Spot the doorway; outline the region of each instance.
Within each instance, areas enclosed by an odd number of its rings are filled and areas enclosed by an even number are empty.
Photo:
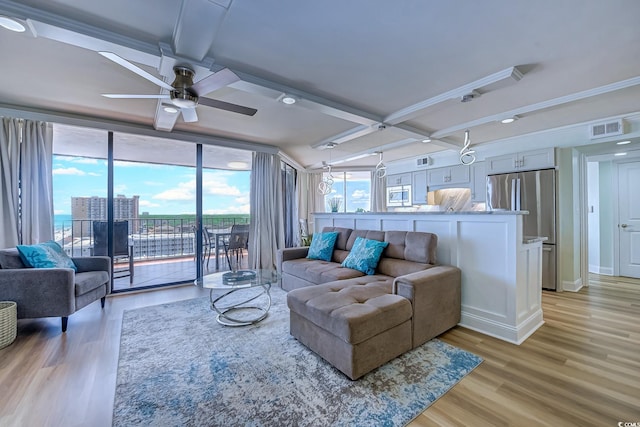
[[[640,161],[636,160],[625,162],[599,157],[588,159],[587,166],[588,258],[589,272],[604,275],[640,278],[640,198],[633,195],[634,183],[640,182]]]
[[[640,197],[634,194],[634,187],[637,188],[640,178],[640,161],[635,162],[621,163],[617,165],[618,196],[617,200],[618,212],[617,230],[619,275],[625,277],[640,278]]]

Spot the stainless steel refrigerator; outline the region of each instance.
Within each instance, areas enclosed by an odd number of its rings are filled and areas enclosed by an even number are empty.
[[[492,175],[487,176],[487,210],[527,210],[529,214],[523,216],[523,231],[524,237],[533,236],[548,237],[543,244],[542,288],[556,290],[556,267],[557,263],[556,252],[556,185],[554,168],[532,171]]]

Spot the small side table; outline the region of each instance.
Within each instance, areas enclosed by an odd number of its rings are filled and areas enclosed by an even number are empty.
[[[16,337],[17,333],[17,304],[12,301],[0,301],[0,349],[12,344]]]

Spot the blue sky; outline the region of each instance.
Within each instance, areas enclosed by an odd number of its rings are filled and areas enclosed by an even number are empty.
[[[151,214],[195,214],[195,168],[178,166],[116,161],[114,169],[114,191],[116,195],[122,194],[127,197],[140,196],[140,213],[147,212]],[[82,157],[54,156],[53,162],[54,214],[71,214],[71,197],[88,197],[92,196],[107,197],[107,160]],[[203,214],[249,214],[250,171],[205,170],[203,174]],[[359,208],[369,210],[370,185],[368,180],[369,172],[346,173],[347,192],[343,193],[344,183],[343,173],[336,173],[332,193],[327,198],[336,196],[342,198],[345,193],[347,198],[347,211],[354,211]]]
[[[114,169],[114,192],[129,197],[136,195],[140,196],[140,213],[147,212],[151,214],[195,214],[195,168],[166,165],[155,165],[140,163],[116,161]],[[103,160],[78,157],[54,156],[53,165],[54,214],[71,214],[71,197],[87,197],[94,196],[107,197],[107,161]],[[205,170],[203,174],[203,213],[208,214],[227,214],[236,213],[249,214],[250,171]]]

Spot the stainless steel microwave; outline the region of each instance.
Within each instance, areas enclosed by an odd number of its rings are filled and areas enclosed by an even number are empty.
[[[411,206],[411,185],[405,185],[403,186],[393,186],[387,188],[387,205],[392,207],[397,206]]]

